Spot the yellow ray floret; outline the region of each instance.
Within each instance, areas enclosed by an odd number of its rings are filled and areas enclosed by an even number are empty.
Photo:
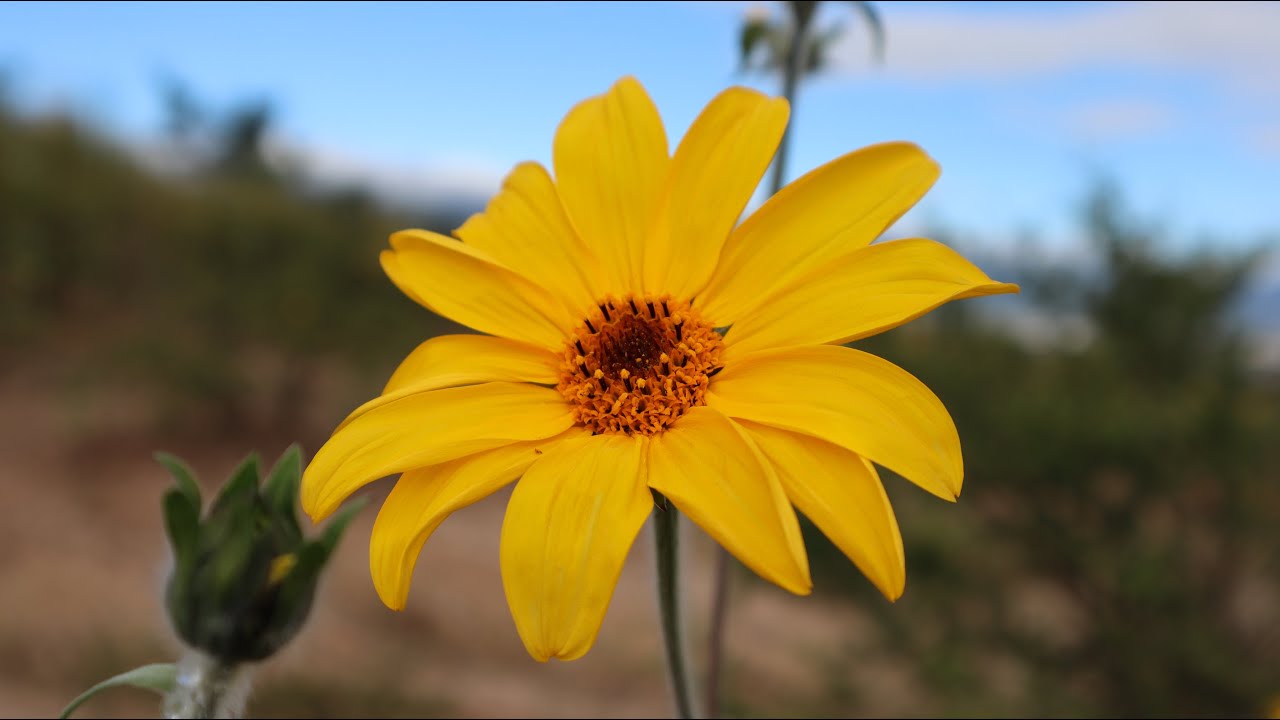
[[[953,250],[926,238],[876,242],[938,179],[939,166],[915,144],[893,141],[851,152],[797,179],[739,224],[740,216],[772,158],[789,118],[787,102],[744,88],[729,88],[710,102],[672,152],[658,110],[639,81],[628,77],[570,110],[554,136],[554,175],[536,163],[518,164],[490,203],[449,237],[417,229],[395,233],[380,262],[392,281],[414,301],[481,334],[428,339],[405,359],[380,395],[349,414],[314,458],[303,479],[302,506],[317,520],[333,512],[350,494],[379,477],[402,474],[376,521],[369,553],[374,585],[388,607],[404,608],[417,557],[428,538],[451,513],[515,481],[503,526],[500,556],[504,587],[519,636],[536,660],[580,658],[595,642],[625,558],[658,493],[757,574],[796,594],[809,593],[812,582],[795,510],[806,514],[890,601],[903,594],[906,574],[901,534],[875,466],[884,466],[940,498],[955,501],[964,478],[959,435],[945,407],[923,383],[890,362],[840,345],[896,327],[953,300],[1019,291],[1017,286],[993,280]]]

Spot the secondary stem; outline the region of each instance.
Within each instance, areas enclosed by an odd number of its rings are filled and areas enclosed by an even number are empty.
[[[199,651],[191,651],[178,664],[178,674],[176,686],[165,699],[164,714],[166,718],[185,719],[237,718],[242,716],[248,693],[249,673],[247,667],[228,665]]]
[[[679,615],[678,519],[677,509],[663,497],[656,496],[658,506],[654,515],[657,571],[660,614],[668,667],[679,718],[695,718],[693,707],[691,685],[689,681],[682,638],[682,628]]]
[[[724,643],[723,635],[726,622],[730,563],[730,557],[727,551],[718,547],[714,579],[714,594],[710,627],[707,672],[707,690],[706,705],[708,718],[719,718],[719,685]]]
[[[769,192],[771,197],[783,187],[792,128],[794,124],[797,89],[804,70],[807,31],[818,3],[810,0],[788,3],[792,13],[792,29],[783,66],[783,94],[791,109],[790,120],[780,140],[773,164]],[[724,628],[726,623],[731,563],[727,551],[720,547],[716,563],[713,606],[710,623],[706,701],[708,718],[719,717],[719,691],[724,641]]]
[[[770,185],[770,195],[776,194],[782,187],[787,162],[791,130],[794,125],[797,89],[803,72],[807,46],[806,39],[808,26],[813,16],[817,2],[789,2],[792,13],[792,33],[788,43],[786,57],[782,66],[783,76],[783,95],[789,103],[791,110],[790,120],[781,139],[776,153]]]

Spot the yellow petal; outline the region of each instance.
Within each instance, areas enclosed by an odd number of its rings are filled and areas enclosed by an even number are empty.
[[[567,330],[575,324],[559,301],[522,275],[500,264],[487,254],[456,240],[423,230],[406,230],[391,235],[392,250],[382,251],[381,260],[384,271],[405,294],[434,312],[485,333],[527,342],[557,351],[563,348]]]
[[[895,600],[902,595],[905,582],[905,561],[899,528],[890,503],[874,467],[864,458],[830,443],[808,436],[744,421],[739,422],[773,467],[789,498],[873,583],[888,599]]]
[[[918,380],[892,363],[858,350],[837,346],[821,345],[757,352],[740,358],[713,379],[707,403],[733,418],[756,422],[827,440],[888,468],[942,499],[954,500],[962,488],[963,470],[960,443],[953,421],[938,398]]]
[[[714,268],[725,241],[769,165],[787,123],[789,107],[785,99],[774,99],[748,88],[733,87],[719,94],[697,117],[676,150],[671,166],[666,196],[652,243],[645,257],[645,290],[655,293],[668,292],[678,297],[691,298],[706,282]]]
[[[421,344],[402,362],[386,385],[382,395],[363,404],[347,416],[336,428],[335,433],[355,419],[373,409],[407,394],[465,385],[502,381],[552,385],[557,383],[559,358],[545,349],[508,339],[479,335],[449,335],[433,338]]]
[[[771,466],[728,417],[710,407],[697,407],[688,411],[671,429],[649,440],[649,486],[665,495],[678,508],[745,565],[764,578],[796,594],[808,594],[812,588],[807,559],[795,514]]]
[[[953,299],[1019,291],[1017,285],[995,282],[952,249],[928,239],[907,239],[879,243],[854,250],[794,281],[771,300],[742,317],[726,335],[726,361],[739,354],[767,348],[826,343],[841,344],[875,334],[910,321]]]
[[[617,294],[641,291],[642,256],[652,229],[670,163],[666,136],[658,111],[642,86],[632,77],[620,79],[607,93],[581,102],[568,113],[557,130],[553,151],[556,183],[563,205],[581,238],[600,260],[606,291]]]
[[[870,243],[919,200],[939,176],[939,166],[916,145],[896,142],[870,146],[846,155],[816,169],[787,185],[732,233],[709,284],[699,295],[700,312],[717,327],[730,325],[795,278],[845,252]]]
[[[622,435],[601,435],[569,440],[537,461],[517,484],[509,503],[502,530],[500,555],[504,588],[517,629],[530,655],[540,661],[554,658],[573,660],[588,652],[599,630],[628,551],[653,506],[643,473],[643,439]]]
[[[412,351],[393,373],[384,390],[385,394],[408,388],[422,391],[492,381],[526,382],[553,385],[557,382],[560,357],[541,348],[512,340],[480,335],[444,335],[427,340]]]
[[[523,383],[498,382],[428,391],[400,390],[365,404],[319,449],[303,476],[301,497],[304,510],[317,522],[330,514],[349,494],[373,480],[516,442],[549,438],[562,432],[573,424],[573,413],[556,390]]]
[[[415,565],[423,545],[435,530],[451,513],[486,497],[523,474],[532,463],[567,438],[586,434],[582,428],[572,428],[561,435],[545,440],[516,443],[433,466],[404,472],[382,506],[374,526],[370,542],[370,567],[375,587],[382,601],[391,609],[402,610],[405,606]]]
[[[488,253],[499,262],[520,272],[563,302],[568,311],[575,316],[593,307],[603,294],[599,279],[599,261],[577,235],[566,214],[549,173],[538,163],[526,162],[518,165],[507,177],[500,192],[492,198],[484,212],[473,216],[454,233],[466,243]]]

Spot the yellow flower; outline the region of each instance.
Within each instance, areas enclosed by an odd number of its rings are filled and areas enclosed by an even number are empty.
[[[370,480],[403,472],[376,520],[369,552],[374,585],[389,608],[404,608],[415,562],[425,540],[449,514],[519,479],[507,507],[499,551],[505,591],[520,636],[534,659],[575,659],[590,650],[630,547],[654,506],[650,489],[660,493],[747,566],[792,593],[808,594],[812,583],[793,505],[811,519],[890,600],[902,594],[906,569],[898,526],[873,464],[890,468],[931,493],[952,501],[962,488],[961,452],[955,426],[937,397],[910,374],[875,356],[839,345],[898,326],[953,299],[1017,291],[1017,286],[995,282],[948,247],[922,238],[869,244],[929,190],[939,167],[915,145],[889,142],[850,153],[801,177],[736,226],[784,131],[788,103],[738,86],[722,92],[702,111],[672,155],[657,109],[637,80],[627,78],[571,109],[557,130],[553,155],[555,178],[535,162],[517,165],[488,206],[456,231],[457,240],[419,229],[394,233],[381,264],[396,286],[428,309],[486,334],[431,338],[408,355],[380,396],[352,412],[315,456],[303,479],[303,508],[318,521]]]

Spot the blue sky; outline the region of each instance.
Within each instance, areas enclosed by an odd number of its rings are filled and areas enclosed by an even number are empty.
[[[9,76],[9,95],[31,110],[71,107],[128,141],[143,144],[158,134],[162,119],[156,79],[166,74],[180,78],[215,109],[256,98],[270,98],[277,111],[279,145],[308,157],[316,173],[364,179],[403,199],[493,192],[506,169],[524,158],[548,162],[554,128],[569,106],[629,73],[641,78],[664,114],[673,141],[716,91],[738,82],[776,93],[777,79],[736,73],[737,30],[746,11],[779,13],[777,3],[574,3],[358,4],[0,4],[0,66]],[[1074,210],[1091,179],[1103,173],[1119,180],[1137,209],[1167,226],[1183,247],[1211,234],[1230,244],[1248,244],[1280,229],[1280,50],[1280,5],[1218,3],[902,3],[879,3],[889,38],[886,64],[871,65],[865,31],[840,3],[827,3],[820,21],[850,24],[831,69],[803,88],[795,112],[792,177],[856,147],[890,138],[917,141],[943,164],[943,180],[902,225],[904,233],[939,223],[961,231],[969,244],[1009,250],[1023,231],[1036,231],[1056,253],[1073,254]]]

